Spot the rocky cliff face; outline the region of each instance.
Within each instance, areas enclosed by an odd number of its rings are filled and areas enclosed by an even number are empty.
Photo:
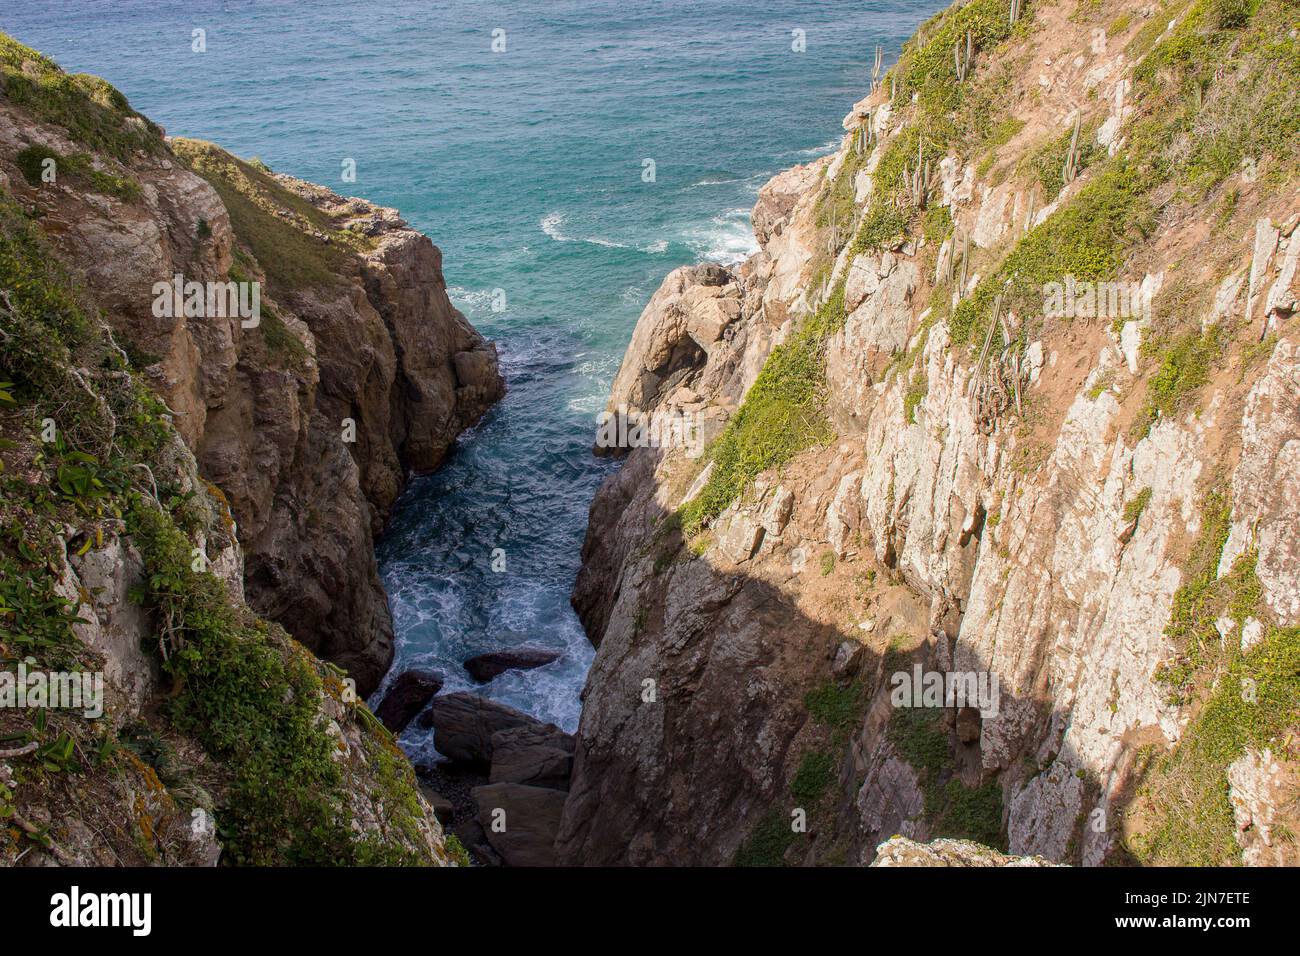
[[[634,448],[595,499],[574,602],[596,646],[558,849],[567,863],[869,863],[888,836],[965,838],[1065,863],[1293,861],[1296,768],[1298,510],[1289,458],[1300,437],[1300,379],[1295,322],[1300,211],[1296,157],[1296,12],[1284,3],[1229,10],[1224,3],[1032,3],[1014,23],[1005,4],[975,0],[926,22],[884,80],[845,119],[846,137],[836,154],[778,176],[762,192],[752,218],[762,250],[737,268],[685,268],[670,274],[641,317],[609,402],[650,418],[692,415],[710,449],[696,460],[683,448]],[[970,701],[901,694],[928,673],[987,682]]]
[[[436,468],[453,441],[503,393],[494,351],[448,302],[438,249],[391,211],[249,165],[204,142],[174,141],[126,161],[87,151],[69,133],[10,102],[0,104],[0,158],[14,197],[39,209],[43,226],[171,409],[177,429],[199,460],[201,472],[228,498],[247,561],[247,596],[254,608],[284,625],[309,647],[348,670],[364,696],[378,684],[392,657],[392,627],[371,547],[409,470]],[[186,315],[183,293],[159,316],[154,285],[179,275],[185,283],[259,282],[262,317],[256,327],[237,316]],[[36,147],[92,169],[89,187],[68,172],[48,183],[19,171],[18,158]],[[114,196],[93,189],[97,165],[125,185]]]
[[[212,862],[222,844],[235,862],[446,862],[441,832],[400,751],[359,701],[377,685],[392,657],[392,626],[372,547],[409,470],[429,470],[504,391],[494,352],[447,298],[439,250],[391,211],[271,172],[205,143],[168,139],[103,80],[65,74],[42,56],[0,35],[0,292],[5,550],[0,615],[0,657],[102,670],[108,685],[108,719],[99,725],[57,717],[50,727],[5,726],[33,739],[0,762],[0,804],[28,823],[0,853],[39,861],[51,854],[61,862]],[[87,788],[34,779],[24,762],[37,753],[47,773],[79,763],[92,746],[99,755]],[[121,824],[123,805],[141,832]]]

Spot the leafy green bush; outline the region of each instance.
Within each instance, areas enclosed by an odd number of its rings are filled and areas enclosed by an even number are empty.
[[[1141,423],[1148,429],[1159,418],[1177,413],[1183,409],[1192,395],[1209,380],[1211,369],[1226,347],[1220,326],[1214,325],[1204,331],[1191,331],[1178,336],[1169,347],[1162,352],[1160,365],[1147,384],[1147,394]],[[1152,343],[1144,351],[1157,351],[1159,346]]]

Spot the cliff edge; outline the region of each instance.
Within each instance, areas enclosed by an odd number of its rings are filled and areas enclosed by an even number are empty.
[[[1298,331],[1297,7],[1280,1],[1176,0],[1171,3],[971,0],[927,20],[846,120],[835,154],[781,174],[763,189],[753,216],[761,251],[739,267],[689,267],[670,274],[641,317],[609,402],[646,418],[688,417],[709,445],[697,459],[684,447],[634,447],[596,497],[573,601],[598,649],[586,690],[570,793],[557,844],[561,861],[602,864],[867,864],[885,838],[972,840],[1011,854],[1079,864],[1294,864],[1300,680],[1299,513],[1290,458],[1300,438]]]
[[[446,863],[453,857],[400,749],[362,704],[392,661],[392,626],[372,547],[409,470],[429,470],[503,392],[495,351],[449,303],[438,250],[394,212],[281,175],[203,142],[170,139],[100,78],[66,74],[43,56],[0,34],[0,527],[0,656],[6,663],[0,694],[65,678],[99,703],[71,709],[29,696],[0,709],[0,754],[0,811],[15,824],[0,842],[0,860],[75,863],[253,863]]]

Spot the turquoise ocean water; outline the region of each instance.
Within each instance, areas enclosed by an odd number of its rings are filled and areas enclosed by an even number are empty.
[[[747,217],[760,185],[774,173],[828,151],[841,134],[840,119],[867,88],[876,43],[892,62],[900,44],[942,0],[715,0],[526,0],[519,2],[204,0],[0,0],[0,28],[53,57],[67,70],[103,75],[170,133],[213,140],[241,156],[259,156],[273,168],[393,207],[441,247],[453,300],[499,348],[510,394],[457,448],[440,472],[411,482],[379,547],[382,576],[391,598],[399,646],[394,672],[417,664],[441,670],[451,691],[471,686],[459,662],[471,654],[522,643],[556,648],[563,658],[543,669],[505,674],[485,687],[486,694],[573,730],[592,651],[568,603],[592,494],[611,466],[590,456],[595,422],[638,315],[664,275],[677,265],[705,260],[736,262],[756,249]],[[414,752],[432,746],[413,728],[402,741]],[[340,181],[345,159],[356,160],[356,182]],[[190,50],[195,29],[205,30],[206,53]],[[792,51],[794,30],[805,31],[806,52]],[[655,160],[655,182],[642,181],[645,159]],[[505,571],[492,570],[492,552],[504,551]],[[496,30],[504,30],[505,52],[492,50]],[[492,310],[495,290],[504,293],[504,310]]]

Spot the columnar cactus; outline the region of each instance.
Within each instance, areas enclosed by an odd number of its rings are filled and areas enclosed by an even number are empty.
[[[961,40],[955,42],[953,55],[958,83],[964,83],[970,69],[973,53],[973,33],[968,29],[965,39],[964,56]]]
[[[1064,163],[1062,172],[1064,185],[1068,186],[1078,176],[1080,156],[1079,147],[1079,139],[1081,126],[1080,115],[1076,113],[1072,136]]]

